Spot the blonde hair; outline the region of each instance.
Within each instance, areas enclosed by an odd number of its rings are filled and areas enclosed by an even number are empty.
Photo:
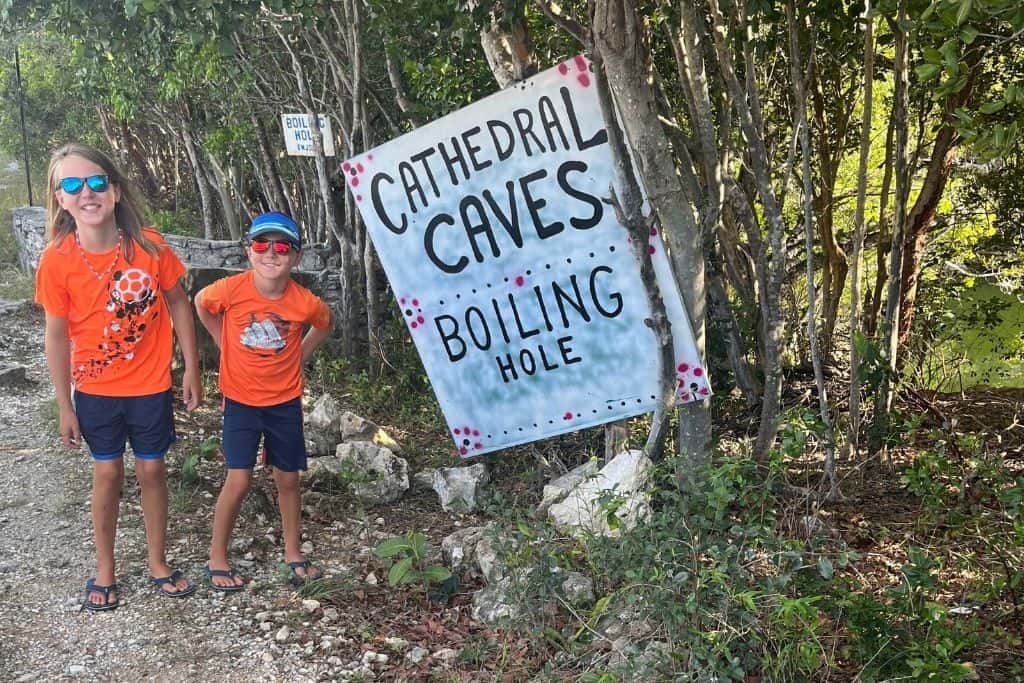
[[[109,156],[97,149],[83,144],[71,143],[60,147],[51,156],[47,177],[47,234],[51,241],[58,242],[76,230],[76,224],[71,215],[59,205],[56,195],[60,179],[58,174],[61,163],[69,156],[76,156],[99,166],[108,177],[111,184],[120,188],[120,198],[114,209],[115,225],[128,239],[123,240],[123,256],[130,263],[134,254],[134,245],[138,244],[146,252],[154,256],[158,255],[160,247],[143,234],[144,204],[138,192]]]

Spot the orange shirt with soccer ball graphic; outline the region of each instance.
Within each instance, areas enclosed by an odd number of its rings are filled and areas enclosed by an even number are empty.
[[[101,254],[88,253],[80,248],[73,232],[58,242],[51,242],[42,253],[36,275],[36,301],[51,315],[67,319],[71,350],[72,380],[77,390],[94,395],[119,397],[151,395],[171,389],[172,324],[163,293],[177,284],[187,269],[156,230],[144,229],[144,235],[158,246],[158,256],[152,256],[135,243],[132,262],[126,262],[120,246]]]
[[[279,299],[269,299],[260,294],[254,283],[254,274],[251,270],[213,282],[196,295],[196,302],[212,314],[222,316],[219,383],[223,396],[237,402],[256,407],[276,405],[300,397],[303,389],[301,341],[307,324],[322,330],[331,324],[329,307],[317,296],[291,279]]]

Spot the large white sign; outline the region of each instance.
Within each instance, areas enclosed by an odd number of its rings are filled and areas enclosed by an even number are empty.
[[[310,130],[310,117],[306,114],[281,114],[282,125],[287,152],[290,155],[305,156],[315,156],[312,134]],[[323,115],[317,115],[323,142],[324,154],[328,157],[336,156],[334,141],[329,119]]]
[[[343,168],[445,416],[459,453],[470,456],[654,410],[659,389],[657,340],[643,321],[651,315],[627,233],[605,200],[615,177],[589,62],[580,56],[343,163]],[[708,396],[710,389],[662,243],[655,230],[651,239],[651,255],[672,324],[679,400],[685,402]]]

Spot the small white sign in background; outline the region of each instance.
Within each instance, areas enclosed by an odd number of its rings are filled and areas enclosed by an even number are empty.
[[[627,233],[606,201],[615,173],[588,60],[580,56],[343,163],[346,179],[368,228],[447,421],[458,452],[471,456],[651,411],[656,405],[659,388],[657,340],[644,321],[651,313]],[[711,391],[659,233],[652,231],[650,252],[674,332],[678,400],[684,402],[705,398]]]
[[[287,152],[289,155],[302,156],[315,156],[313,141],[310,129],[310,119],[308,114],[281,114],[282,125]],[[318,115],[325,156],[332,157],[336,155],[334,141],[329,118],[323,115]]]

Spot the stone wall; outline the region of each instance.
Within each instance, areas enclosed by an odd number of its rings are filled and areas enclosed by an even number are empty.
[[[244,250],[238,242],[231,240],[208,240],[192,237],[167,234],[165,238],[188,268],[214,268],[230,270],[244,270],[249,266]],[[13,229],[15,237],[18,242],[21,265],[26,272],[34,273],[42,250],[45,246],[45,209],[38,207],[22,207],[14,210]],[[310,245],[303,249],[302,259],[295,270],[315,275],[336,265],[325,247],[318,245]]]

